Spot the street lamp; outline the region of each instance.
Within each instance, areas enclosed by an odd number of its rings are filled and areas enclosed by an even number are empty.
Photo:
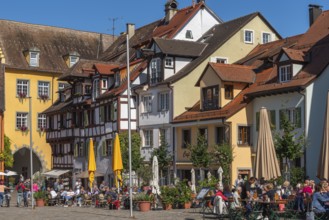
[[[30,136],[30,165],[31,169],[30,172],[31,172],[30,176],[31,176],[30,180],[31,200],[31,205],[33,210],[34,208],[33,191],[33,159],[32,138],[32,107],[31,100],[32,102],[32,98],[30,95],[29,100],[29,118]]]

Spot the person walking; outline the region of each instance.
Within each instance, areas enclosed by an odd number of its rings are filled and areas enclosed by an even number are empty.
[[[17,207],[20,207],[21,202],[23,198],[23,193],[25,189],[25,187],[22,181],[21,180],[17,186],[16,185],[17,197]]]
[[[4,181],[2,180],[0,180],[0,206],[2,207],[3,206],[4,194],[5,190],[9,188],[4,185]]]

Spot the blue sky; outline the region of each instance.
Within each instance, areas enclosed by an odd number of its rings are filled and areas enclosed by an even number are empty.
[[[50,1],[46,0],[32,0],[28,1],[14,0],[1,2],[1,11],[0,18],[30,23],[70,28],[80,30],[112,34],[113,22],[115,18],[115,34],[117,35],[125,31],[125,23],[134,23],[139,27],[161,18],[164,16],[164,5],[167,0],[77,0],[73,1],[61,0]],[[305,32],[308,27],[308,4],[317,4],[322,5],[324,10],[329,10],[329,0],[249,0],[206,0],[207,5],[222,19],[226,21],[257,11],[261,12],[265,17],[283,37],[291,36]],[[192,0],[178,0],[180,8],[191,5]]]

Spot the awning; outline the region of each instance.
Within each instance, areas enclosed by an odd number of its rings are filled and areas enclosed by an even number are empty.
[[[56,178],[57,178],[62,175],[66,173],[72,171],[70,170],[53,170],[49,171],[41,174],[47,177]]]

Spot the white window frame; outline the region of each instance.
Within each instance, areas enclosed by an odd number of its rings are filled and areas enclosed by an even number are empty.
[[[17,79],[16,84],[16,92],[17,92],[16,96],[18,97],[22,97],[23,96],[28,97],[29,95],[29,80]]]
[[[268,32],[262,32],[262,44],[268,43],[272,41],[272,34]],[[269,36],[267,38],[264,36]]]
[[[78,61],[79,59],[79,57],[75,56],[71,56],[73,55],[69,56],[70,67],[74,66]]]
[[[153,147],[153,130],[143,130],[144,144],[143,146],[146,147]]]
[[[151,84],[153,84],[159,82],[160,82],[161,72],[161,59],[159,58],[155,58],[151,60],[150,65],[150,76]]]
[[[160,112],[163,111],[168,111],[169,109],[169,92],[161,92],[160,94],[159,92],[158,99],[158,109]]]
[[[169,68],[173,68],[174,66],[174,61],[173,57],[166,57],[165,60],[165,67]]]
[[[30,53],[29,51],[30,60],[29,65],[34,67],[38,67],[39,65],[39,52],[31,51]]]
[[[152,96],[150,95],[144,95],[142,98],[143,107],[142,112],[145,113],[151,113],[152,111]]]
[[[38,97],[41,98],[44,96],[48,98],[45,99],[47,99],[49,98],[50,84],[50,83],[46,81],[38,81]]]
[[[245,29],[244,32],[244,37],[243,35],[244,39],[244,43],[251,44],[255,43],[254,42],[254,31],[249,29]],[[248,33],[252,34],[249,36],[247,36]],[[251,39],[247,39],[247,37],[249,38]]]
[[[46,114],[38,113],[38,120],[37,124],[38,122],[37,126],[38,130],[42,131],[42,130],[46,129]]]
[[[216,62],[216,63],[220,63],[227,64],[228,62],[228,58],[221,57],[217,57],[215,58]]]
[[[16,129],[18,129],[18,130],[22,128],[23,127],[25,127],[27,130],[28,124],[28,113],[26,112],[17,112],[16,115]]]
[[[290,65],[283,65],[285,66],[280,66],[279,69],[279,81],[282,82],[287,82],[291,80],[292,78],[292,66]]]

